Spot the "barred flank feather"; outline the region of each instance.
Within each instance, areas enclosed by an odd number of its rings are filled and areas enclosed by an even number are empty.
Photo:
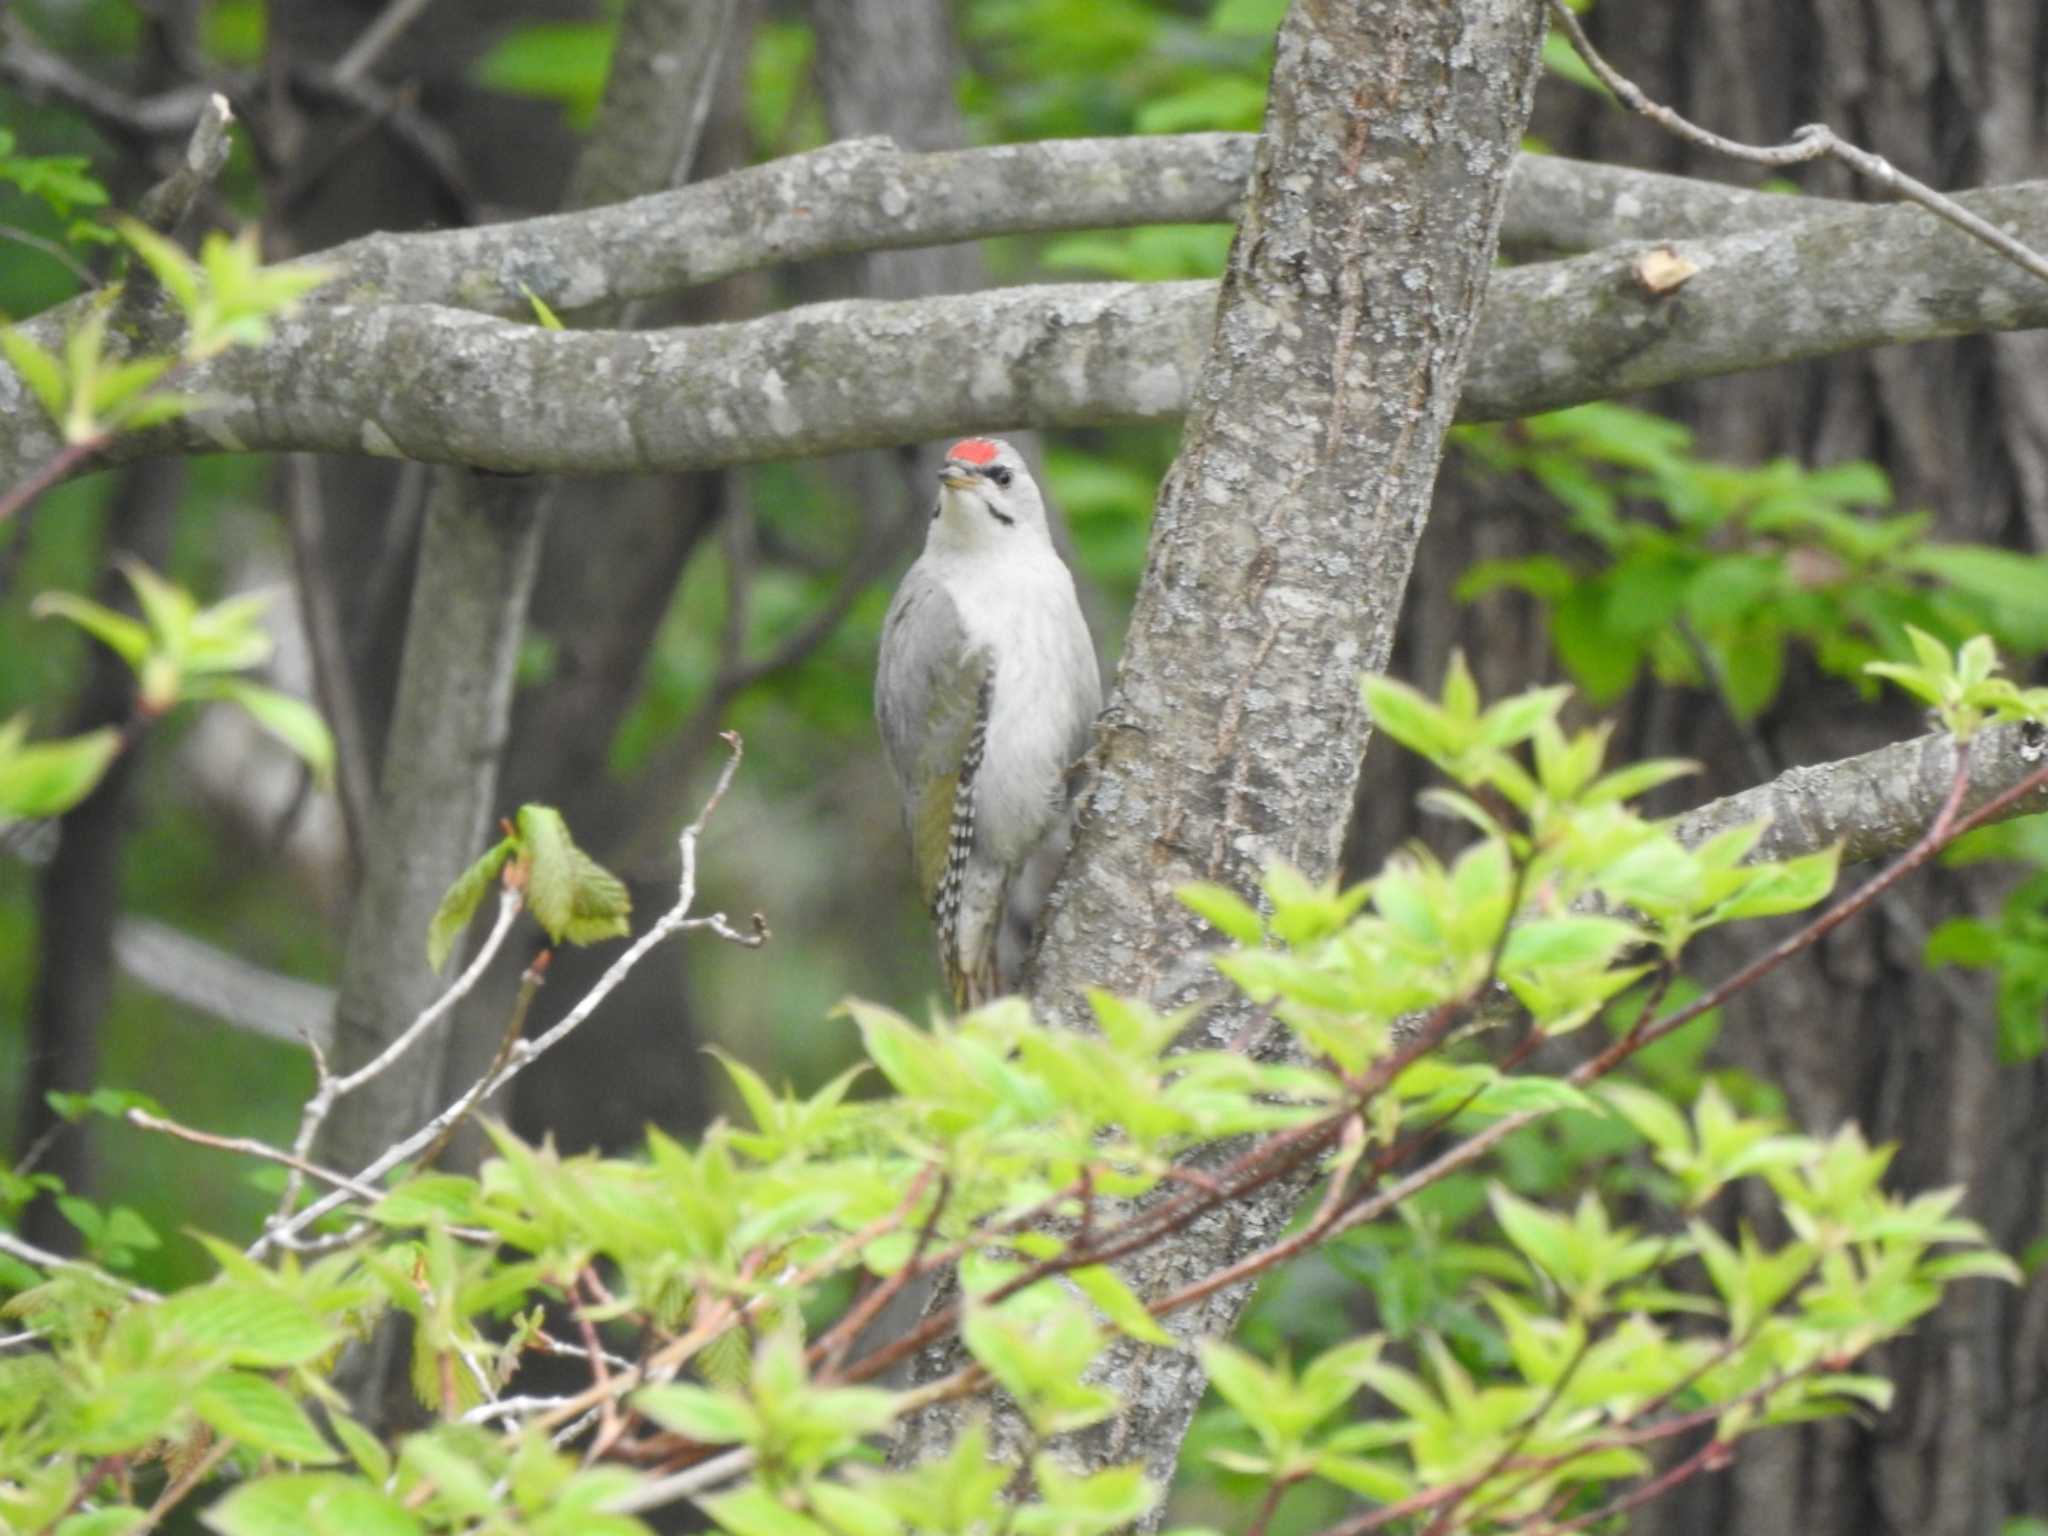
[[[975,842],[976,780],[984,755],[992,702],[992,677],[984,676],[977,693],[975,722],[961,761],[956,782],[944,865],[934,900],[935,925],[939,941],[941,963],[956,1009],[994,996],[994,946],[989,944],[984,955],[969,956],[961,954],[959,922],[964,885]]]

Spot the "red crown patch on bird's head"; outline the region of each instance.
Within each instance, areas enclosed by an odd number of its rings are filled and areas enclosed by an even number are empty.
[[[994,461],[998,454],[998,445],[991,440],[982,438],[970,438],[957,443],[947,452],[948,459],[978,465],[985,465]]]

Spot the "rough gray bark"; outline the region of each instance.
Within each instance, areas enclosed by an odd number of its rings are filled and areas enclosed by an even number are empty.
[[[1332,871],[1369,729],[1357,697],[1357,674],[1383,665],[1493,257],[1505,176],[1528,111],[1541,26],[1536,8],[1509,0],[1472,0],[1459,6],[1293,7],[1281,31],[1266,129],[1179,457],[1162,488],[1148,557],[1072,858],[1055,893],[1032,990],[1040,1007],[1076,1020],[1085,985],[1150,996],[1200,939],[1200,925],[1171,894],[1189,879],[1213,879],[1250,893],[1268,861],[1285,858],[1315,880]],[[1116,1349],[1105,1370],[1126,1406],[1073,1450],[1093,1466],[1142,1458],[1157,1478],[1168,1475],[1204,1382],[1189,1353]],[[1129,1275],[1143,1294],[1227,1262],[1286,1223],[1286,1193],[1179,1236],[1135,1261]],[[1243,1299],[1235,1290],[1175,1316],[1172,1326],[1184,1339],[1226,1331]],[[909,1428],[907,1453],[924,1454],[951,1435],[961,1410],[938,1410]],[[1242,1018],[1214,1016],[1197,1026],[1205,1041],[1230,1039]]]
[[[1753,855],[1761,859],[1785,859],[1840,844],[1844,865],[1886,857],[1912,846],[1934,821],[1953,784],[1958,752],[1954,740],[1943,733],[1892,744],[1848,759],[1788,770],[1769,781],[1679,815],[1675,829],[1681,840],[1693,845],[1732,827],[1763,821],[1770,822]],[[1987,729],[1972,741],[1969,757],[1970,785],[1959,806],[1965,815],[2020,784],[2048,764],[2048,731],[2027,724]],[[2006,818],[2048,811],[2048,788],[2041,788],[2010,807]]]
[[[886,125],[890,137],[850,138],[710,181],[577,214],[556,214],[469,229],[368,235],[320,253],[316,259],[339,270],[335,302],[436,303],[518,319],[531,314],[522,283],[563,313],[600,303],[654,297],[767,266],[855,253],[923,247],[998,236],[1178,222],[1228,222],[1236,219],[1257,141],[1253,135],[1216,134],[1058,140],[966,150],[938,149],[942,119],[900,114]],[[1855,205],[1766,194],[1726,185],[1554,157],[1522,156],[1511,176],[1502,240],[1513,248],[1576,253],[1619,241],[1695,237],[1782,226],[1847,210]]]
[[[1183,412],[1214,302],[1214,284],[1046,285],[892,304],[822,304],[742,323],[674,331],[562,333],[430,304],[335,304],[310,307],[261,348],[239,350],[190,371],[187,386],[221,397],[218,407],[168,427],[117,439],[104,458],[225,449],[376,453],[520,472],[666,471],[881,445],[978,429],[1172,419]],[[1607,252],[1500,273],[1490,289],[1459,416],[1498,420],[1629,390],[1892,343],[2048,324],[2048,287],[1917,208],[1870,209],[1676,247],[1699,271],[1674,293],[1652,294],[1633,273],[1634,252]],[[0,373],[0,466],[35,466],[56,452],[53,430],[11,370]],[[2031,185],[1970,194],[1964,203],[2048,245],[2048,201]],[[54,344],[57,323],[44,318],[29,329]]]

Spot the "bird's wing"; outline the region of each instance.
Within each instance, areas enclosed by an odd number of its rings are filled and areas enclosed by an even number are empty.
[[[950,595],[919,566],[913,566],[899,588],[886,617],[880,650],[876,694],[877,719],[904,802],[919,890],[928,905],[935,901],[945,869],[963,766],[978,725],[985,720],[993,685],[991,656],[986,648],[972,644]]]

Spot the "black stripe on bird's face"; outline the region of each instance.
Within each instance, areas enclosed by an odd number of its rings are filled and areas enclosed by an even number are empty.
[[[976,464],[949,458],[943,473],[979,476],[998,489],[1007,489],[1013,481],[1013,471],[1001,464]],[[1015,527],[1015,518],[999,509],[988,496],[976,496],[991,517],[1006,527]],[[943,492],[940,499],[935,505],[932,515],[935,521],[943,504]]]

